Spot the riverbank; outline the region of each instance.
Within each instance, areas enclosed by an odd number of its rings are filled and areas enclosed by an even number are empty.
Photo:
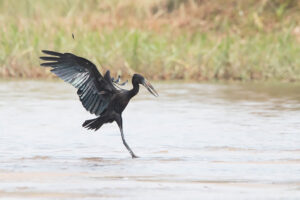
[[[300,15],[300,4],[296,1],[270,1],[266,0],[257,2],[230,0],[222,4],[218,1],[177,0],[173,1],[160,0],[152,1],[143,0],[138,2],[130,0],[120,1],[93,1],[89,2],[73,1],[38,1],[33,0],[24,2],[14,1],[0,1],[0,8],[1,14],[0,21],[2,28],[0,32],[0,78],[53,78],[50,72],[39,66],[40,62],[38,58],[41,54],[42,48],[64,52],[71,52],[91,60],[102,70],[111,69],[113,75],[120,74],[126,78],[136,72],[156,80],[185,80],[204,81],[219,80],[250,81],[257,80],[300,81]],[[71,38],[73,32],[75,39]]]

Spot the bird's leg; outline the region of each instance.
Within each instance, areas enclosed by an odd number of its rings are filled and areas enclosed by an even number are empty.
[[[124,86],[126,83],[127,85],[128,80],[124,81],[124,82],[119,84],[119,85]]]
[[[121,76],[119,74],[118,77],[116,81],[114,82],[119,83],[120,81]]]
[[[113,77],[111,78],[112,82],[113,82],[117,84],[120,82],[120,74],[116,79]]]
[[[123,132],[122,120],[121,116],[118,116],[116,121],[119,127],[121,133],[122,141],[124,145],[127,149],[131,155],[133,159],[134,158],[138,158],[130,148],[128,144],[126,143],[125,138]]]
[[[121,86],[124,86],[128,81],[129,80],[124,81],[126,82],[120,83],[120,77],[121,79],[120,75],[115,79],[116,78],[111,78],[112,82]]]

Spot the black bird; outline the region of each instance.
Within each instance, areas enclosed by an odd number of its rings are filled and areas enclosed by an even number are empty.
[[[78,89],[77,93],[82,104],[86,110],[99,117],[85,121],[82,126],[88,129],[98,130],[104,123],[111,123],[115,121],[118,125],[120,130],[123,143],[133,158],[137,158],[137,157],[125,141],[122,124],[122,113],[133,96],[134,97],[139,91],[139,84],[144,85],[153,96],[158,96],[158,94],[151,84],[141,75],[137,74],[133,74],[132,82],[133,88],[129,90],[122,89],[117,86],[119,79],[116,81],[111,78],[109,69],[108,69],[103,77],[94,64],[88,60],[70,53],[61,53],[52,51],[42,50],[42,52],[49,55],[39,58],[47,62],[41,63],[41,66],[48,67],[52,67],[51,72],[55,74],[63,80],[71,84]]]

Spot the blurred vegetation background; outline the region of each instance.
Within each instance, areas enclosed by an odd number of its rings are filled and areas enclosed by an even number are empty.
[[[0,0],[0,40],[1,44],[0,53],[0,78],[21,77],[28,78],[53,77],[47,70],[39,66],[39,58],[42,49],[53,50],[63,52],[71,52],[91,60],[98,66],[100,71],[111,69],[112,75],[119,74],[125,76],[131,75],[136,72],[144,73],[146,77],[159,80],[181,79],[202,81],[219,80],[239,80],[243,81],[260,80],[300,81],[300,0],[158,0],[91,0],[87,1],[75,0],[53,0],[49,1],[31,0]],[[75,36],[75,41],[72,37],[73,32]]]

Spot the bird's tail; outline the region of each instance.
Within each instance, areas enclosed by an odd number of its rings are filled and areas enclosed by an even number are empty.
[[[93,119],[87,120],[81,125],[84,127],[88,129],[91,129],[96,131],[97,130],[100,128],[101,128],[101,127],[105,122],[104,118],[98,117]]]

